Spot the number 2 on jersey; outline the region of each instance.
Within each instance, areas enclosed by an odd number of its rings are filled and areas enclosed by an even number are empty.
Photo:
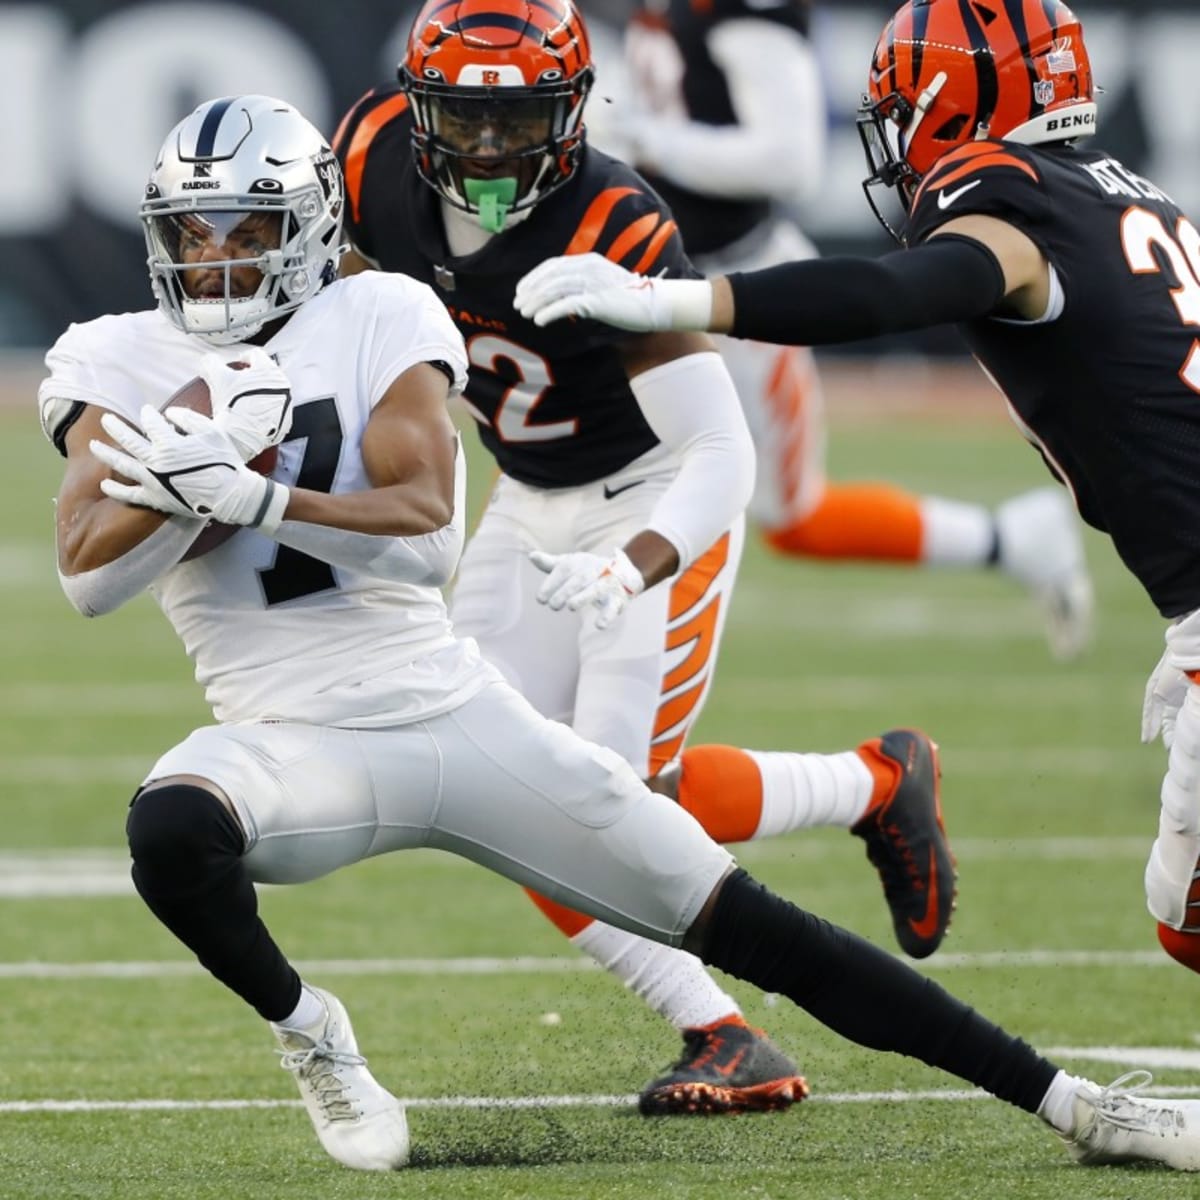
[[[1136,274],[1157,273],[1163,269],[1161,263],[1154,253],[1156,247],[1168,263],[1178,285],[1171,288],[1171,296],[1181,320],[1185,325],[1200,327],[1200,232],[1186,219],[1180,218],[1174,235],[1165,227],[1161,216],[1146,209],[1134,207],[1126,211],[1121,220],[1122,245],[1131,271]],[[1182,380],[1193,390],[1200,393],[1200,339],[1198,337],[1179,373]]]
[[[573,419],[537,424],[532,422],[533,413],[554,381],[549,364],[543,357],[507,339],[493,335],[482,335],[472,338],[468,346],[468,357],[472,366],[494,375],[498,374],[497,363],[506,359],[515,371],[518,379],[505,391],[490,422],[466,396],[464,400],[475,418],[484,424],[491,424],[501,439],[507,442],[547,441],[573,436],[578,430],[578,419]]]

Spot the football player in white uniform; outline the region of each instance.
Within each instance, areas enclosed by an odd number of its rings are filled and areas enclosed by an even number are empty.
[[[702,5],[686,0],[643,0],[643,7],[625,27],[627,85],[614,92],[614,103],[593,109],[592,139],[635,165],[670,205],[692,262],[709,278],[814,256],[817,252],[791,214],[821,194],[827,116],[819,67],[811,36],[810,0],[716,0]],[[892,483],[830,480],[825,472],[826,434],[822,388],[812,350],[720,337],[720,350],[734,379],[756,445],[758,472],[749,512],[774,551],[804,557],[882,561],[951,567],[997,567],[1032,592],[1043,613],[1051,653],[1062,660],[1077,656],[1091,640],[1093,596],[1077,522],[1068,498],[1057,488],[1040,488],[1011,498],[992,512],[982,505],[910,492]]]
[[[341,1002],[298,976],[258,916],[255,882],[301,882],[372,855],[416,845],[448,849],[625,929],[690,949],[711,964],[792,999],[848,1038],[935,1064],[989,1090],[1066,1134],[1086,1161],[1145,1159],[1200,1170],[1200,1103],[1137,1100],[1072,1077],[886,952],[781,900],[750,879],[683,809],[654,796],[622,759],[538,714],[449,627],[438,586],[452,574],[462,542],[462,458],[445,403],[466,376],[464,348],[446,313],[422,284],[378,273],[336,281],[344,182],[322,136],[286,103],[258,95],[207,101],[168,135],[142,205],[158,311],[104,317],[68,330],[51,351],[38,405],[46,432],[68,460],[57,509],[58,564],[65,592],[85,615],[105,613],[148,586],[191,653],[217,718],[162,756],[139,786],[126,822],[136,888],[149,907],[210,971],[271,1023],[324,1148],[343,1165],[395,1170],[409,1159],[404,1107],[369,1074]],[[159,405],[201,370],[210,383],[212,416]],[[208,520],[239,528],[220,545],[186,558]],[[244,465],[273,444],[281,449],[270,479]]]

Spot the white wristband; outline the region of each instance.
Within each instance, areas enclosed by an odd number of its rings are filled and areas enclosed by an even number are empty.
[[[683,331],[704,331],[708,329],[712,316],[713,296],[711,283],[706,279],[694,280],[659,279],[654,281],[655,290],[665,310],[666,320],[659,328]]]

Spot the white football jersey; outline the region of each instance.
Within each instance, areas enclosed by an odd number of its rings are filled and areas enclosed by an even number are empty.
[[[323,562],[244,528],[217,548],[160,574],[151,590],[182,640],[216,717],[223,722],[282,720],[354,727],[379,727],[419,720],[455,706],[496,676],[470,640],[454,639],[440,589],[390,581]],[[454,393],[465,384],[467,364],[462,338],[431,289],[404,276],[369,272],[335,282],[296,311],[264,349],[275,356],[291,381],[295,416],[272,477],[284,483],[338,494],[369,488],[358,447],[371,411],[397,376],[419,362],[444,362],[454,374]],[[39,405],[48,435],[64,411],[63,400],[93,403],[138,424],[140,409],[148,403],[158,406],[198,373],[201,361],[213,348],[179,331],[158,310],[112,316],[70,327],[46,357],[50,376],[39,389]],[[237,345],[219,349],[228,362],[238,358]]]

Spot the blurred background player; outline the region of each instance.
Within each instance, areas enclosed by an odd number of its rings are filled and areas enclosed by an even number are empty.
[[[613,103],[592,106],[591,141],[631,163],[668,203],[693,263],[708,276],[753,269],[816,255],[793,215],[821,198],[827,118],[818,60],[810,37],[811,7],[807,0],[646,0],[626,27],[624,71],[600,86]],[[1079,531],[1069,500],[1058,488],[1042,488],[1014,497],[991,512],[982,505],[911,493],[889,482],[830,482],[825,473],[826,435],[821,384],[812,350],[721,338],[718,342],[741,399],[757,451],[757,482],[749,511],[773,550],[804,557],[967,567],[996,567],[1031,591],[1043,613],[1051,653],[1061,660],[1076,656],[1090,640],[1093,600]]]
[[[570,0],[434,0],[416,17],[397,87],[372,90],[347,115],[333,140],[348,184],[346,272],[375,266],[432,284],[465,337],[470,365],[465,401],[502,473],[464,556],[453,595],[452,620],[539,710],[617,752],[721,841],[740,841],[822,824],[854,829],[881,875],[897,938],[908,953],[924,957],[942,941],[954,904],[954,866],[941,824],[935,747],[924,735],[899,729],[839,755],[756,753],[725,746],[683,747],[708,692],[741,551],[744,506],[752,489],[753,449],[728,372],[707,337],[674,335],[628,336],[593,323],[542,331],[512,307],[520,276],[553,254],[594,249],[637,269],[694,277],[671,215],[633,170],[585,145],[582,118],[593,70],[586,30]],[[785,1106],[801,1095],[795,1066],[746,1022],[739,1008],[694,958],[535,897],[560,930],[680,1030],[686,1045],[677,1065],[642,1091],[644,1113],[732,1112]]]

